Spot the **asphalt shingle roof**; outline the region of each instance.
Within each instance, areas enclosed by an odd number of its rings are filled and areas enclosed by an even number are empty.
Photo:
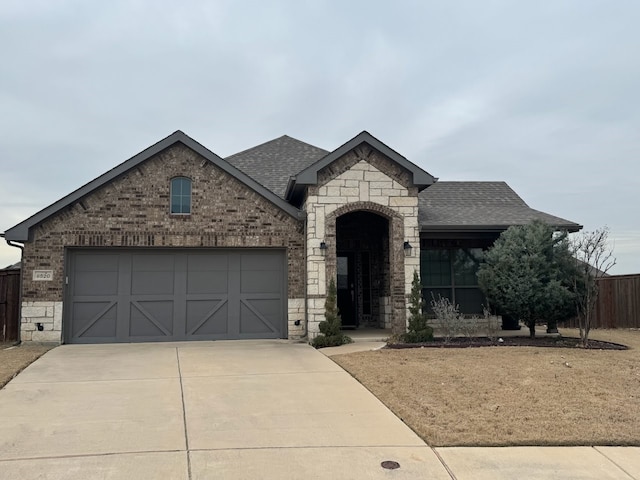
[[[531,208],[504,182],[452,182],[442,181],[434,184],[419,193],[419,223],[422,230],[437,229],[452,229],[457,227],[464,229],[499,229],[506,228],[511,225],[525,225],[534,220],[540,220],[551,225],[572,230],[578,229],[580,225],[562,218],[551,215]]]
[[[257,146],[230,156],[224,159],[282,198],[283,199],[289,178],[328,154],[330,152],[285,135],[278,138]]]
[[[537,219],[558,227],[573,230],[580,229],[579,224],[531,208],[504,182],[484,182],[464,181],[456,182],[438,181],[419,193],[419,223],[422,230],[501,230],[513,225],[525,225]],[[299,173],[330,153],[330,152],[285,135],[278,138],[230,156],[224,159],[283,199],[289,178]]]

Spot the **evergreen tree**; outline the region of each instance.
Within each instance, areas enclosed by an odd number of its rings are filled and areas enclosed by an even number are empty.
[[[490,303],[498,308],[504,314],[508,314],[524,322],[529,329],[531,338],[535,336],[535,325],[538,320],[554,325],[559,320],[569,318],[573,309],[574,296],[573,283],[575,264],[571,252],[566,232],[556,233],[552,227],[540,221],[536,221],[526,226],[513,226],[506,230],[486,253],[478,272],[478,280]]]
[[[433,340],[433,329],[426,323],[428,322],[427,315],[423,313],[424,305],[424,300],[422,296],[422,285],[418,273],[414,270],[411,293],[409,300],[409,312],[408,329],[406,333],[401,336],[401,340],[411,343],[416,343],[425,342]]]
[[[325,320],[319,323],[320,334],[313,339],[312,344],[315,348],[319,348],[331,346],[336,346],[352,342],[351,338],[341,333],[341,319],[337,305],[337,292],[335,282],[332,278],[327,291],[327,296],[325,302]]]

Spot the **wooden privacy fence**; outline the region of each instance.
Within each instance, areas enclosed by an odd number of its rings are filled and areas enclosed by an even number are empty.
[[[14,341],[18,340],[20,320],[19,322],[20,280],[20,270],[0,270],[0,341]]]
[[[636,275],[622,275],[606,277],[598,279],[599,293],[594,316],[591,327],[596,328],[640,328],[640,274]],[[565,324],[569,327],[578,327],[577,319],[572,319]]]

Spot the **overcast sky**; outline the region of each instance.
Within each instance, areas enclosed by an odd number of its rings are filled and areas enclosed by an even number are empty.
[[[2,0],[0,18],[0,233],[178,129],[223,157],[286,134],[330,151],[365,129],[440,180],[505,180],[531,207],[583,224],[587,230],[609,225],[618,263],[612,273],[640,273],[640,4],[637,0],[461,1],[204,1],[58,1]],[[0,242],[0,267],[19,260],[19,250]]]

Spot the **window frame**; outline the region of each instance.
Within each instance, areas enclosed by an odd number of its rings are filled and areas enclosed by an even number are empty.
[[[421,262],[420,260],[421,271],[422,293],[427,305],[430,306],[431,298],[427,298],[427,292],[439,290],[447,290],[450,301],[456,305],[460,303],[457,298],[457,291],[461,290],[473,291],[473,290],[482,292],[478,284],[477,275],[474,284],[465,283],[457,284],[458,276],[455,267],[455,258],[458,251],[467,251],[478,250],[482,252],[484,249],[480,246],[448,246],[444,247],[428,246],[421,246]],[[433,275],[427,274],[423,271],[423,264],[425,270],[429,270],[429,261],[422,261],[422,256],[434,251],[446,252],[448,268],[447,276],[449,281],[445,284],[431,284],[430,280]],[[470,314],[479,313],[480,308],[478,311],[470,312],[461,312],[464,314]],[[442,275],[442,270],[439,275]]]
[[[170,215],[187,216],[192,214],[193,180],[189,177],[181,175],[170,178],[169,211]],[[181,192],[178,194],[174,192],[175,183],[177,180],[184,181],[184,180],[188,181],[189,191],[186,195],[182,193],[183,186],[181,182]],[[181,200],[178,205],[180,211],[174,211],[174,194]],[[185,199],[187,199],[188,205],[187,203],[188,210],[187,212],[183,211],[185,207]]]

